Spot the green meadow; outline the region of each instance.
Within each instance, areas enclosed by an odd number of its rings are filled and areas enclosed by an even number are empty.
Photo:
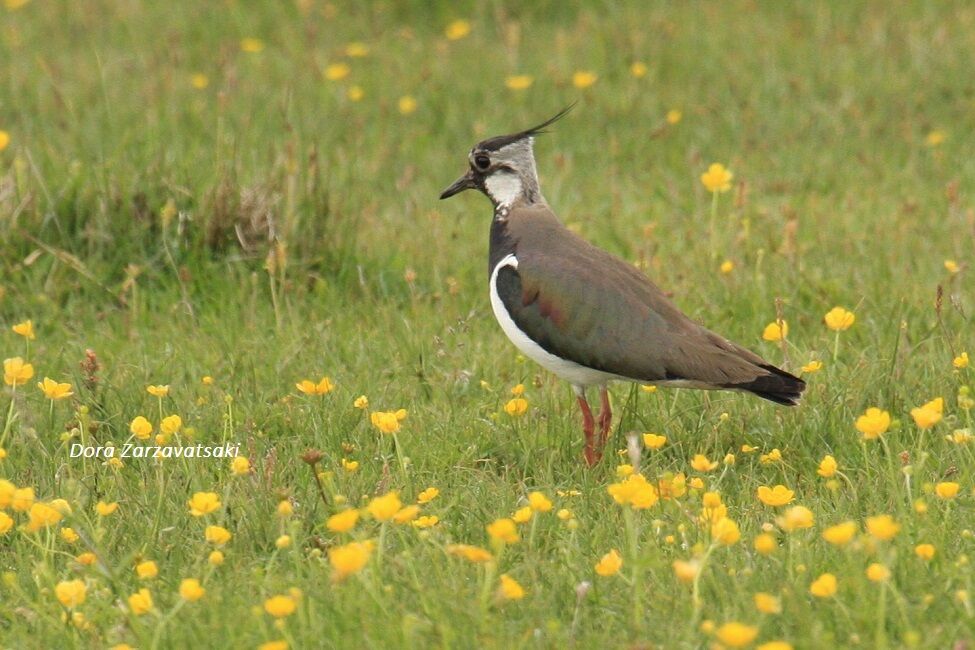
[[[0,648],[764,648],[962,648],[975,644],[975,465],[972,260],[975,249],[975,84],[975,8],[966,2],[632,2],[160,2],[5,0],[0,9],[0,327]],[[575,108],[534,144],[543,194],[569,228],[645,271],[690,316],[807,380],[803,403],[791,410],[744,394],[611,386],[616,421],[604,462],[585,467],[580,417],[570,387],[519,355],[493,319],[486,286],[490,201],[472,191],[442,203],[438,193],[463,172],[475,142],[539,123],[575,101]],[[732,173],[729,191],[710,193],[700,178],[716,162]],[[238,459],[197,457],[230,444]],[[79,447],[102,450],[98,457],[71,457]]]

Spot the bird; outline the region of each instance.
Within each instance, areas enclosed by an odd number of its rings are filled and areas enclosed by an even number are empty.
[[[607,384],[617,380],[664,387],[743,391],[782,405],[797,406],[806,382],[701,325],[683,313],[661,289],[633,265],[593,245],[567,228],[542,196],[534,153],[535,138],[568,113],[572,105],[538,125],[512,134],[493,137],[479,142],[469,151],[467,171],[440,194],[441,201],[473,188],[488,196],[493,206],[489,243],[488,268],[490,304],[501,329],[522,354],[571,384],[582,415],[585,461],[591,468],[600,462],[613,422]],[[585,394],[590,387],[599,387],[600,413],[595,418]]]

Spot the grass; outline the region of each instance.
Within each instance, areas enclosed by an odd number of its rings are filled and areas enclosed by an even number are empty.
[[[975,166],[964,138],[975,128],[970,70],[975,10],[963,3],[842,4],[668,3],[590,8],[575,4],[253,4],[53,3],[32,2],[2,12],[0,127],[10,138],[0,155],[0,353],[32,362],[36,375],[22,387],[3,386],[0,478],[34,490],[38,502],[66,499],[72,514],[30,533],[28,513],[4,506],[12,527],[0,536],[0,635],[9,647],[245,647],[285,638],[295,647],[645,647],[698,647],[734,641],[729,621],[756,627],[758,644],[781,639],[798,647],[949,647],[974,641],[972,569],[975,444],[948,441],[953,431],[971,429],[971,370],[952,367],[962,350],[973,352],[971,271]],[[536,146],[543,191],[565,222],[605,249],[641,265],[692,316],[793,371],[818,358],[802,407],[787,410],[743,395],[613,387],[616,450],[630,431],[663,433],[668,444],[642,453],[642,472],[652,481],[681,472],[703,486],[639,512],[616,504],[606,488],[618,481],[613,454],[593,471],[583,468],[578,417],[569,388],[516,354],[490,315],[485,282],[489,205],[470,193],[441,205],[436,195],[461,172],[474,141],[534,124],[576,99],[578,107]],[[181,442],[238,442],[254,471],[235,477],[227,461],[126,459],[122,468],[67,456],[72,442],[124,443],[137,414],[158,424],[169,413],[182,416]],[[427,530],[364,518],[348,534],[328,531],[326,517],[394,489],[409,505],[430,485],[441,495],[421,509],[441,521]],[[814,517],[814,527],[785,533],[756,489],[786,484]],[[494,547],[484,527],[522,507],[537,489],[555,504],[519,528],[521,542]],[[723,546],[697,521],[705,492],[717,491],[742,539]],[[337,583],[327,553],[355,539],[377,544],[365,568]],[[712,199],[698,179],[712,161],[725,163],[735,175],[733,192],[720,195],[712,237]],[[864,440],[853,423],[871,405],[889,411],[894,422],[880,440]],[[219,523],[232,533],[222,566],[211,566],[204,528]],[[88,589],[71,623],[54,587],[76,578]],[[909,411],[940,395],[945,417],[930,429],[919,429]],[[408,411],[395,441],[370,424],[370,411]],[[842,549],[823,541],[823,529],[848,519],[858,523],[855,539]],[[477,565],[445,553],[452,542],[490,548],[495,561]],[[889,513],[901,527],[890,542],[865,533],[865,518]],[[74,396],[52,404],[33,385],[45,376],[72,383]],[[279,623],[263,609],[265,600],[293,589],[297,610]],[[822,318],[836,304],[856,312],[856,324],[837,338]],[[195,492],[215,492],[222,507],[203,517],[192,517],[186,504]],[[295,382],[328,375],[336,387],[324,397],[299,394]],[[791,326],[786,344],[763,342],[761,332],[780,313]],[[602,578],[593,566],[614,547],[624,557],[620,574]],[[808,586],[827,571],[839,579],[835,597],[816,598]],[[525,385],[528,413],[513,418],[504,411],[516,383]],[[499,575],[512,576],[528,593],[519,601],[497,596]],[[192,603],[177,594],[183,578],[199,578],[207,593]],[[778,597],[782,613],[760,614],[752,601],[758,591]],[[675,560],[704,564],[691,585],[674,574]],[[323,498],[302,453],[320,449]],[[149,588],[154,608],[137,616],[127,599]],[[449,41],[444,28],[459,17],[470,21],[471,34]],[[144,558],[158,562],[158,577],[140,581],[133,567]],[[752,541],[767,528],[775,537],[775,552],[760,555]],[[535,79],[526,91],[507,90],[505,77],[525,72]],[[349,64],[349,77],[329,82],[322,70],[336,61]],[[599,81],[584,90],[571,85],[575,70],[594,71]],[[38,337],[29,343],[9,328],[30,317]],[[873,583],[864,572],[874,562],[890,568],[889,581]],[[832,481],[816,474],[827,453],[840,463]],[[710,473],[690,468],[695,453],[720,462]],[[97,382],[80,365],[90,348],[98,359]],[[941,500],[934,485],[959,482],[959,496]],[[161,401],[145,392],[150,383],[172,387]],[[346,56],[349,42],[364,42],[368,56]],[[930,562],[914,555],[919,543],[935,545]],[[96,515],[97,502],[119,503],[114,515]],[[261,52],[242,52],[243,38],[261,39]],[[400,114],[403,96],[416,98],[416,111]],[[68,544],[57,531],[67,525],[80,536]],[[648,66],[641,79],[629,72],[635,60]],[[293,505],[290,517],[275,514],[282,499]]]

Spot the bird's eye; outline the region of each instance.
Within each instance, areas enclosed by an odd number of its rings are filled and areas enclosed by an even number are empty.
[[[486,155],[481,154],[475,156],[474,161],[476,167],[480,170],[486,170],[490,165],[490,158]]]

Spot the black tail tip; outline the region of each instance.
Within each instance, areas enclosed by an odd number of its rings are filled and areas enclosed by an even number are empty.
[[[782,405],[791,406],[797,406],[806,387],[805,381],[789,373],[774,366],[768,365],[762,367],[771,374],[761,376],[750,382],[736,384],[728,387],[749,392],[759,397]]]

